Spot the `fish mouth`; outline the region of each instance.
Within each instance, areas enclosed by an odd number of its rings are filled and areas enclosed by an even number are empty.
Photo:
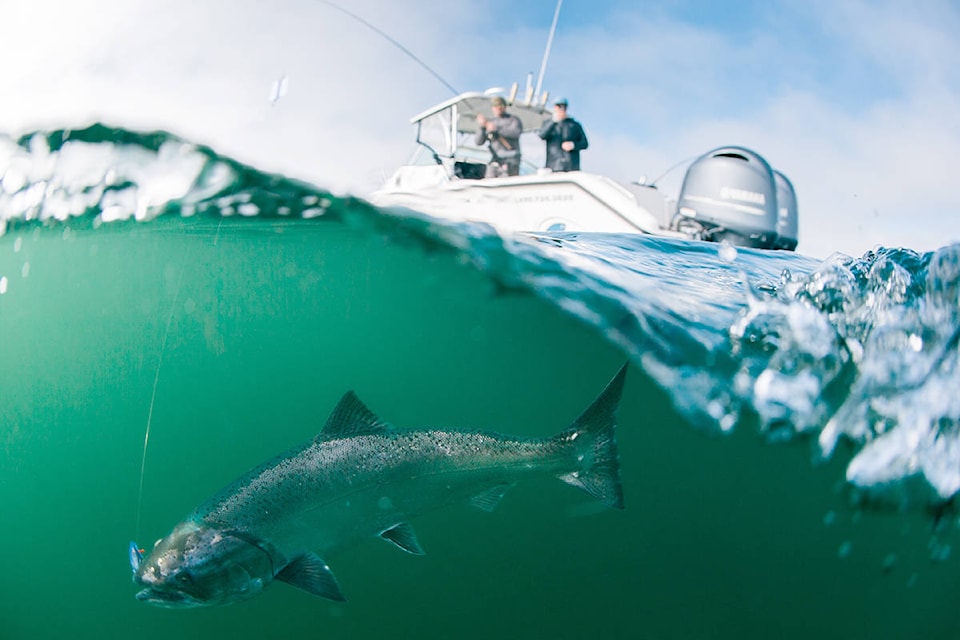
[[[179,592],[163,591],[148,587],[143,589],[136,594],[136,599],[151,605],[164,608],[174,608],[178,609],[199,607],[202,604],[187,595]]]

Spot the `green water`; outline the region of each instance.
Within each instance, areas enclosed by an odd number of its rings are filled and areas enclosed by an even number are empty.
[[[596,509],[589,497],[549,477],[516,486],[492,515],[464,505],[426,515],[413,523],[428,555],[415,558],[375,539],[330,560],[349,602],[335,605],[279,583],[248,603],[217,609],[182,611],[157,610],[135,600],[126,551],[131,538],[148,547],[205,498],[248,468],[314,435],[341,394],[352,388],[378,415],[400,427],[446,426],[544,437],[565,427],[600,391],[625,358],[593,331],[530,294],[502,290],[449,250],[426,247],[335,222],[170,217],[147,223],[17,228],[0,237],[0,275],[7,279],[0,301],[0,499],[4,514],[0,538],[0,638],[228,638],[293,637],[354,638],[956,638],[959,627],[957,560],[930,562],[931,527],[926,516],[857,512],[839,489],[845,461],[841,454],[825,467],[813,468],[808,448],[764,446],[744,424],[731,439],[706,436],[683,422],[664,393],[637,366],[631,367],[620,415],[619,440],[627,510]],[[137,532],[141,459],[147,425],[151,427]]]

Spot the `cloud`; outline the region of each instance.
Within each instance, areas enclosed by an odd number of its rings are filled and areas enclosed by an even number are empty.
[[[268,170],[283,171],[339,190],[365,187],[375,169],[403,162],[414,144],[407,119],[430,103],[447,97],[447,91],[389,43],[352,19],[322,2],[287,2],[276,5],[250,1],[194,3],[185,0],[157,3],[106,0],[69,3],[67,10],[57,1],[23,3],[0,27],[0,58],[9,61],[3,83],[11,100],[0,101],[0,130],[16,133],[33,128],[75,126],[95,121],[137,128],[164,128]],[[351,2],[353,11],[371,16],[428,58],[444,59],[437,46],[447,25],[427,18],[435,6],[378,2]],[[289,78],[289,93],[273,107],[269,101],[270,86],[283,74]],[[457,9],[457,0],[445,6]]]

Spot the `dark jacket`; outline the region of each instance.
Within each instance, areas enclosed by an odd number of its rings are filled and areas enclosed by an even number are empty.
[[[572,118],[568,117],[560,121],[549,120],[544,123],[539,133],[540,137],[546,141],[546,167],[554,171],[580,171],[580,151],[588,147],[588,140],[581,125]],[[573,151],[567,152],[562,149],[561,144],[566,141],[571,141],[575,144]]]

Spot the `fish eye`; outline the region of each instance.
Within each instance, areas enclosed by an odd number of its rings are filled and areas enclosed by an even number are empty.
[[[189,571],[182,571],[177,573],[175,578],[177,582],[183,585],[192,585],[194,581],[192,576]]]

